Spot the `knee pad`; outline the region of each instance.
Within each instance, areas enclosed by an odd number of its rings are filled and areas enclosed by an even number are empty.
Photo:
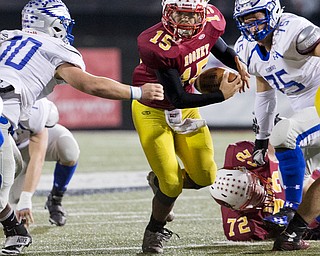
[[[75,163],[77,162],[79,158],[80,150],[78,144],[73,137],[67,136],[62,136],[58,139],[57,146],[59,158],[59,161],[64,164],[70,163],[71,162]]]
[[[269,141],[271,145],[275,148],[284,148],[295,149],[296,146],[295,139],[292,133],[292,124],[290,119],[283,119],[276,124],[273,129]]]

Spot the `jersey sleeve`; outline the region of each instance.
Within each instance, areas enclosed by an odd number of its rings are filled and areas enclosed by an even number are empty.
[[[55,64],[57,67],[64,63],[69,63],[80,68],[84,71],[86,68],[81,54],[78,50],[73,47],[69,45],[60,45],[60,52],[64,54],[62,55],[60,54],[55,56],[54,60]]]
[[[299,34],[303,29],[309,26],[316,26],[308,20],[303,17],[301,17],[294,15],[286,15],[288,16],[283,16],[285,17],[281,23],[282,25],[279,29],[278,36],[276,35],[277,48],[278,47],[282,49],[283,49],[284,55],[287,59],[297,60],[304,59],[305,59],[305,55],[301,55],[296,49],[297,45],[296,41]]]
[[[218,36],[220,36],[225,32],[226,26],[226,21],[222,13],[214,6],[210,4],[209,4],[207,8],[207,14],[206,19],[207,23],[211,23],[210,24],[213,28],[215,32],[221,34]]]

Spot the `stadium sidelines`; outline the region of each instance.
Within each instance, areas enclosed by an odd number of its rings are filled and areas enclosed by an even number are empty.
[[[68,186],[67,194],[72,195],[90,194],[95,193],[112,192],[116,192],[148,189],[148,183],[146,178],[148,171],[127,171],[129,172],[121,171],[117,171],[113,172],[109,171],[107,172],[81,173],[76,173],[73,177]],[[53,174],[43,174],[40,179],[40,181],[37,188],[36,195],[47,195],[50,191],[52,187],[53,181]]]

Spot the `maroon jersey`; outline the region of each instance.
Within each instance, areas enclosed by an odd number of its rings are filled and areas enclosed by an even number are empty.
[[[138,45],[141,62],[135,69],[133,75],[133,86],[140,86],[147,82],[158,82],[155,72],[158,69],[175,69],[179,72],[184,88],[186,92],[193,93],[193,88],[192,84],[195,79],[201,72],[207,63],[210,51],[218,39],[224,32],[226,24],[224,17],[216,7],[209,4],[207,8],[206,24],[202,32],[198,35],[190,39],[185,39],[174,41],[172,37],[166,30],[161,22],[146,30],[138,36]],[[152,107],[171,110],[176,108],[165,99],[162,101],[139,101],[143,104]]]
[[[263,218],[278,211],[282,206],[284,202],[284,192],[281,188],[279,178],[278,163],[268,158],[267,164],[262,167],[256,167],[252,160],[252,156],[254,145],[254,143],[249,141],[242,141],[237,143],[229,145],[226,151],[224,168],[229,169],[236,168],[241,166],[245,167],[251,171],[258,174],[265,179],[267,179],[271,182],[274,193],[274,198],[268,206],[258,208],[243,212],[230,209],[224,206],[221,206],[221,210],[224,233],[228,240],[237,241],[263,240],[267,238],[269,234],[266,230],[263,222]]]

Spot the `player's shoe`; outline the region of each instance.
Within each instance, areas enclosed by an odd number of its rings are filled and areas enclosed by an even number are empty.
[[[307,228],[306,232],[304,233],[303,238],[305,240],[320,240],[320,225],[314,228]]]
[[[62,206],[61,201],[62,203],[62,196],[53,195],[51,192],[48,197],[45,205],[45,209],[48,209],[50,215],[49,220],[50,223],[59,226],[64,226],[66,222],[66,212]]]
[[[27,247],[32,243],[32,239],[30,235],[24,225],[22,223],[10,229],[4,229],[4,233],[6,237],[5,244],[3,248],[1,250],[1,254],[4,255],[17,255],[21,253],[24,248],[25,247]]]
[[[267,216],[263,220],[265,224],[267,229],[271,231],[275,232],[279,234],[283,231],[289,223],[290,221],[293,217],[296,211],[291,208],[285,207],[283,208],[281,208],[279,212],[275,214]]]
[[[158,190],[158,188],[155,184],[154,181],[156,176],[154,172],[152,170],[147,176],[148,183],[152,190],[154,194],[156,194]],[[167,217],[166,221],[169,222],[173,221],[175,217],[173,210],[171,210]]]
[[[310,247],[309,243],[303,240],[294,233],[290,234],[289,234],[285,231],[280,234],[280,236],[275,240],[272,251],[283,251],[302,250],[307,249]]]
[[[165,228],[161,229],[163,230],[157,232],[153,232],[149,230],[146,229],[144,235],[142,247],[143,253],[163,253],[163,248],[164,242],[166,242],[171,238],[174,233],[171,231]]]

